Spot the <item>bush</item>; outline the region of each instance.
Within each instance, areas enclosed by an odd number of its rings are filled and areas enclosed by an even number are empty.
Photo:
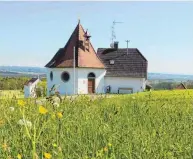
[[[22,90],[26,81],[30,80],[29,79],[28,77],[0,77],[0,90]]]
[[[36,96],[39,97],[46,97],[47,93],[47,85],[46,81],[40,81],[37,85],[35,89]]]

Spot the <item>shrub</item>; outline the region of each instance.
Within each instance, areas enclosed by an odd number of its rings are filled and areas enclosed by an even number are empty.
[[[46,81],[42,81],[38,82],[37,86],[35,88],[35,92],[37,97],[46,97],[47,93],[47,85]]]

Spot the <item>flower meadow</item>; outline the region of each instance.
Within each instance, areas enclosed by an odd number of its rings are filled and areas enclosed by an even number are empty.
[[[0,99],[0,159],[126,159],[130,158],[149,159],[154,158],[158,159],[179,158],[184,158],[189,159],[193,158],[193,91],[191,90],[159,91],[146,92],[129,95],[103,95],[87,96],[65,97],[61,100],[54,99],[54,102],[44,99],[18,99],[14,98]]]

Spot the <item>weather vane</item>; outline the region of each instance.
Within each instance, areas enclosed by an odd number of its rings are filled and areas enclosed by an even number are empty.
[[[78,15],[78,23],[80,23],[80,15]]]

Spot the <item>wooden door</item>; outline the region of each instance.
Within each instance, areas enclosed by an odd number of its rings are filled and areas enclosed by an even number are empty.
[[[95,93],[95,79],[88,79],[88,93],[90,94]]]

